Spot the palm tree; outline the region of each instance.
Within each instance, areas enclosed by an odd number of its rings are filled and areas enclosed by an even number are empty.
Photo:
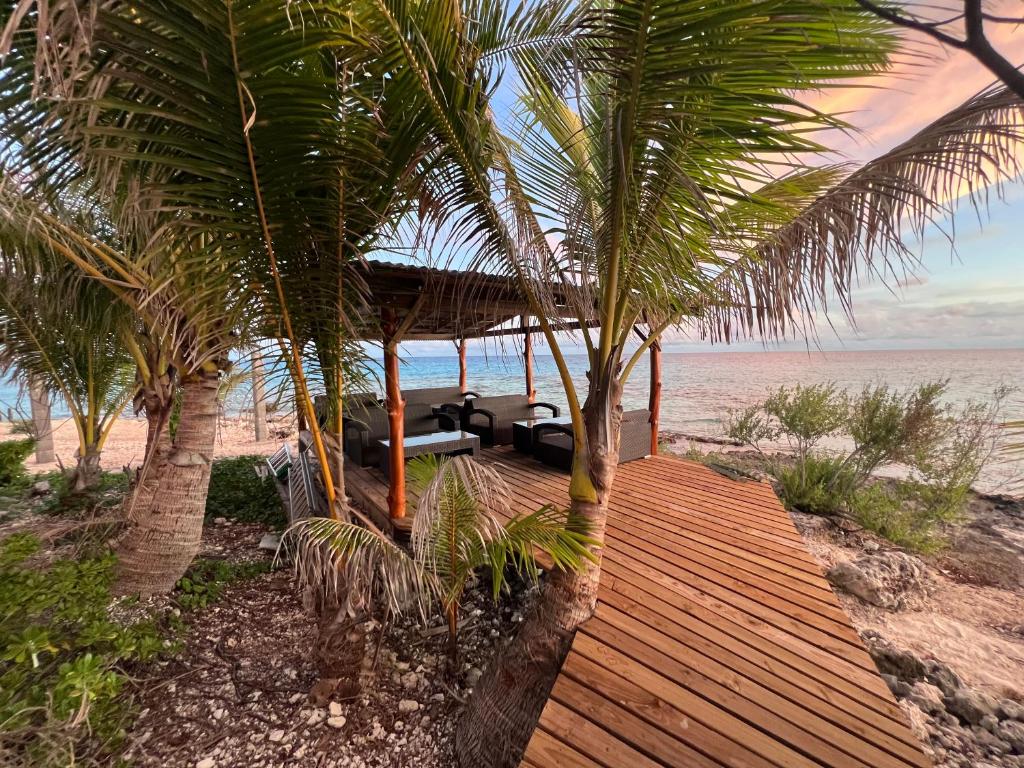
[[[1014,152],[1023,136],[1020,103],[1003,88],[982,94],[891,152],[858,170],[820,163],[826,131],[846,128],[840,117],[815,110],[800,100],[803,93],[886,70],[895,42],[880,20],[846,2],[759,0],[664,2],[603,1],[540,45],[511,46],[502,35],[507,8],[491,16],[480,4],[378,2],[379,12],[389,18],[406,66],[396,69],[392,85],[429,105],[422,116],[443,140],[435,160],[437,197],[446,201],[434,221],[451,226],[477,253],[469,267],[515,278],[542,326],[566,390],[576,443],[570,490],[572,511],[601,543],[617,459],[622,387],[644,352],[665,330],[688,321],[717,341],[753,333],[770,338],[796,330],[812,331],[813,313],[834,301],[850,312],[850,295],[861,268],[885,276],[915,263],[903,236],[919,232],[977,183],[1014,175]],[[463,765],[511,764],[537,718],[547,685],[573,630],[593,612],[598,593],[600,558],[581,572],[552,573],[537,610],[480,683],[460,729],[459,750]],[[576,390],[549,320],[567,299],[584,329],[595,315],[600,330],[582,334],[590,361],[586,392]],[[522,91],[512,128],[502,133],[485,98],[496,78],[486,51],[513,49]],[[628,343],[635,325],[647,325],[646,341],[633,350]],[[551,4],[537,13],[561,14],[565,4]]]
[[[131,319],[121,306],[114,304],[108,291],[97,283],[85,280],[64,262],[50,259],[43,262],[45,269],[37,273],[17,272],[8,267],[0,271],[0,369],[5,373],[16,371],[64,399],[78,434],[79,444],[75,467],[68,480],[75,492],[94,486],[99,479],[100,455],[112,427],[134,395],[136,390],[131,359],[123,340],[133,331]]]
[[[78,272],[77,280],[93,280],[96,289],[115,295],[122,311],[132,316],[131,332],[121,335],[136,369],[139,398],[146,409],[150,428],[147,440],[147,455],[138,485],[126,508],[133,524],[117,543],[120,590],[147,594],[170,590],[198,551],[218,418],[217,398],[221,373],[229,368],[228,353],[245,340],[243,319],[252,294],[245,286],[225,288],[224,263],[207,256],[208,240],[147,237],[143,246],[121,250],[80,229],[78,224],[7,176],[0,180],[0,252],[7,259],[24,241],[45,257],[61,259]],[[179,421],[172,441],[166,432],[174,397],[180,397]],[[120,242],[131,246],[133,239],[121,237]]]

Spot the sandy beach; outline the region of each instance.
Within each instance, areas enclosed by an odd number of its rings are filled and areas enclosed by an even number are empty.
[[[252,418],[242,416],[221,418],[215,448],[215,458],[245,455],[271,455],[284,441],[297,439],[294,418],[281,418],[273,421],[268,425],[271,439],[260,442],[255,440]],[[143,459],[147,424],[143,418],[121,417],[114,425],[101,456],[101,467],[107,471],[118,471],[125,467],[138,467]],[[55,453],[59,461],[38,464],[33,454],[26,460],[25,465],[31,473],[45,473],[74,465],[78,446],[78,438],[74,424],[70,419],[52,421]],[[22,435],[11,435],[11,424],[3,421],[0,425],[0,440],[16,439]]]

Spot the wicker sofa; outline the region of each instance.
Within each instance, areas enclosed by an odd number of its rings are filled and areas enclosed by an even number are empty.
[[[360,466],[374,466],[379,463],[380,455],[379,440],[389,439],[389,424],[386,410],[379,405],[346,410],[344,421],[344,453]],[[438,418],[432,411],[430,403],[407,403],[404,412],[404,434],[408,436],[424,434],[439,431]]]
[[[481,438],[481,442],[488,445],[504,445],[513,443],[513,422],[537,418],[535,409],[540,408],[548,409],[551,416],[559,416],[559,408],[553,404],[541,402],[530,403],[527,395],[505,395],[467,399],[463,405],[461,413],[461,429],[476,434]]]
[[[461,405],[468,396],[479,397],[478,393],[468,390],[463,393],[458,386],[452,387],[440,387],[403,390],[402,394],[407,403],[422,403],[435,405],[442,404],[457,404]]]
[[[534,456],[546,464],[567,471],[571,470],[574,442],[571,426],[559,424],[540,424],[534,427],[533,442]],[[642,458],[650,454],[651,434],[650,411],[643,409],[624,412],[620,432],[619,464]]]
[[[463,404],[470,397],[479,397],[479,393],[469,390],[463,392],[458,386],[453,387],[447,387],[425,388],[403,391],[403,396],[407,403],[422,403],[436,406],[440,406],[442,413],[438,415],[439,428],[447,430],[454,430],[459,429]]]

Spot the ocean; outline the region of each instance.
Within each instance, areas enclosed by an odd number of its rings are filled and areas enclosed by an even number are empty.
[[[833,382],[844,390],[857,391],[869,384],[884,383],[902,389],[939,378],[948,379],[947,399],[953,403],[990,399],[995,388],[1004,385],[1018,387],[1005,402],[1004,419],[1024,419],[1024,349],[1001,350],[786,352],[718,352],[712,353],[664,352],[661,429],[695,435],[716,436],[723,434],[723,424],[729,410],[746,407],[780,386]],[[489,394],[525,392],[522,361],[518,356],[495,354],[468,356],[468,388]],[[401,383],[405,389],[452,385],[458,382],[458,357],[453,355],[405,357],[400,370]],[[535,357],[535,384],[539,399],[565,407],[566,401],[552,358],[539,349]],[[645,360],[638,364],[624,391],[625,409],[647,407],[650,368]],[[27,415],[27,398],[9,383],[0,383],[0,407],[17,406]],[[585,386],[586,356],[570,355],[567,360],[578,386]],[[993,480],[984,484],[993,490],[1003,483],[994,479],[1022,474],[1016,468],[999,465],[987,473]],[[244,392],[234,397],[234,408],[244,407]],[[54,416],[66,415],[66,408],[55,402]]]

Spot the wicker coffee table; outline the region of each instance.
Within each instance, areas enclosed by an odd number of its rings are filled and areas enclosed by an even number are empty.
[[[520,452],[530,454],[533,452],[533,427],[540,424],[560,424],[564,425],[571,424],[571,417],[567,416],[563,417],[553,417],[516,421],[512,424],[513,434],[513,444],[515,449]]]
[[[479,455],[480,449],[480,441],[477,435],[461,431],[446,431],[405,437],[403,441],[404,454],[407,459],[426,454],[445,455],[452,456],[462,454],[470,454],[475,457]],[[380,468],[386,478],[390,476],[390,440],[378,440],[381,449]]]

